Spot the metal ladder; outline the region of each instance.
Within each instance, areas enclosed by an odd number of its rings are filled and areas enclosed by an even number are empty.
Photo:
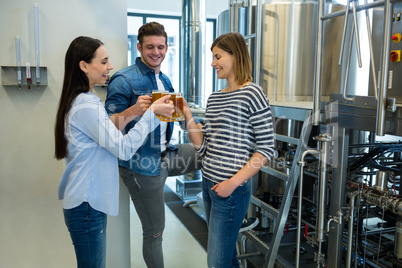
[[[295,138],[279,134],[275,134],[275,140],[296,145],[297,147],[292,165],[288,176],[284,173],[267,166],[265,166],[260,170],[286,182],[286,185],[281,204],[279,210],[264,202],[253,195],[251,198],[251,204],[258,207],[272,215],[275,219],[275,226],[271,240],[267,245],[251,231],[241,233],[261,251],[256,254],[244,254],[247,256],[253,256],[260,255],[264,256],[265,261],[263,267],[272,268],[276,262],[281,267],[295,267],[278,255],[279,248],[283,234],[294,192],[300,176],[300,169],[297,164],[302,154],[307,148],[308,139],[309,139],[312,127],[311,122],[312,109],[308,108],[299,108],[271,105],[272,114],[275,119],[279,118],[300,121],[304,122],[301,133],[299,138]]]

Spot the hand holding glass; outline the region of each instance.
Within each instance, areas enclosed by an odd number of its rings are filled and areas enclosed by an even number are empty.
[[[168,122],[180,121],[184,120],[183,107],[183,97],[181,93],[169,92],[170,91],[153,90],[152,93],[152,102],[154,102],[160,98],[166,96],[166,95],[170,95],[170,96],[169,100],[173,103],[175,112],[174,112],[172,116],[157,116],[161,121]]]
[[[171,118],[174,112],[175,112],[173,102],[171,101],[169,101],[170,96],[167,95],[158,99],[157,100],[152,102],[152,104],[149,109],[153,112],[155,113],[158,118],[162,117]]]

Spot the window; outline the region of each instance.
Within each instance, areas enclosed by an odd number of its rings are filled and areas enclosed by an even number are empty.
[[[180,91],[180,53],[180,34],[181,16],[160,15],[139,13],[134,13],[128,12],[128,64],[131,65],[135,63],[135,59],[140,55],[137,49],[137,38],[138,30],[144,23],[155,21],[164,25],[168,36],[168,52],[162,64],[161,69],[169,78],[171,80],[172,84],[176,91]],[[211,66],[212,54],[210,48],[215,37],[215,31],[216,19],[207,19],[206,28],[206,51],[205,90],[206,94],[205,99],[206,100],[210,94],[214,91],[214,81],[215,77]],[[206,101],[203,100],[202,106],[206,106]]]

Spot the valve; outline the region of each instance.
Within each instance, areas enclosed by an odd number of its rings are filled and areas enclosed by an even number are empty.
[[[401,34],[399,33],[395,33],[397,34],[392,35],[392,39],[395,43],[399,43],[401,40]]]
[[[399,50],[395,50],[391,51],[391,53],[390,58],[391,62],[400,62],[401,58],[401,51]]]

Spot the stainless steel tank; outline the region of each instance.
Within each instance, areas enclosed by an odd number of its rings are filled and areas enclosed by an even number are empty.
[[[260,81],[254,81],[262,86],[271,101],[313,101],[313,97],[318,16],[318,1],[290,2],[273,1],[262,5],[262,27],[260,69]],[[324,36],[322,92],[323,100],[328,100],[331,93],[340,93],[345,74],[346,61],[344,60],[342,66],[338,66],[338,60],[341,42],[343,25],[343,17],[338,17],[326,21],[324,25]],[[233,25],[234,30],[246,35],[247,23],[251,23],[253,31],[255,27],[255,6],[253,6],[252,18],[247,18],[247,10],[240,3],[235,9],[231,9],[234,22],[230,22],[230,13],[228,9],[218,16],[217,25],[217,36],[229,31],[229,26]],[[344,9],[342,5],[331,3],[327,3],[325,13],[333,12]],[[348,89],[348,94],[354,94],[353,81],[354,74],[349,74]],[[225,85],[224,81],[218,81],[215,89],[222,89]],[[347,33],[345,43],[348,43],[350,34]],[[347,31],[350,33],[350,26]]]
[[[246,27],[249,22],[247,19],[246,8],[241,5],[243,4],[235,3],[234,6],[232,15],[230,13],[229,10],[225,10],[218,15],[217,22],[217,28],[216,32],[217,36],[230,32],[231,20],[231,15],[234,21],[232,22],[233,30],[242,34],[246,36]],[[218,79],[215,73],[215,86],[216,90],[224,89],[227,85],[227,81],[224,79]],[[211,48],[206,48],[209,49]]]
[[[318,2],[295,2],[271,3],[263,5],[263,22],[262,37],[260,85],[263,87],[271,101],[313,101],[314,75],[317,38],[318,10]],[[324,43],[323,62],[323,83],[322,87],[323,91],[322,95],[324,100],[325,96],[329,97],[330,93],[339,93],[341,82],[342,68],[337,66],[341,42],[343,19],[340,17],[327,21],[324,26],[324,31],[329,34],[325,35]],[[328,4],[326,8],[334,11],[342,9],[339,5]]]
[[[193,103],[197,105],[201,104],[202,99],[205,94],[205,84],[204,79],[205,71],[205,37],[206,17],[205,0],[182,0],[182,14],[181,37],[181,45],[182,49],[181,54],[181,90],[184,94],[184,96],[189,103]]]

